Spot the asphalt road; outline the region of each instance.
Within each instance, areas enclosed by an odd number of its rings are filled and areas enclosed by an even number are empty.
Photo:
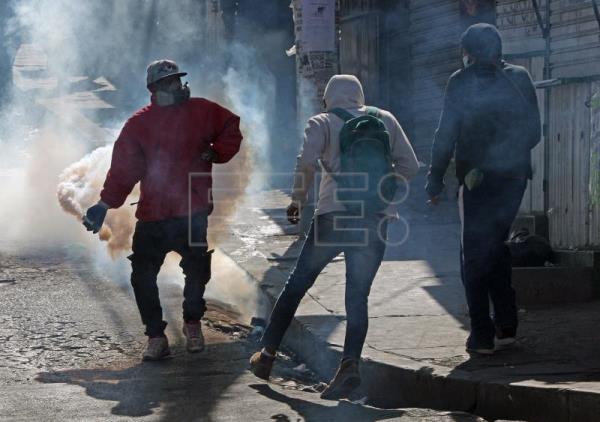
[[[72,250],[60,248],[52,251],[33,252],[28,255],[0,253],[0,421],[130,421],[361,421],[475,421],[472,416],[417,409],[377,409],[346,401],[332,403],[318,398],[319,380],[309,370],[289,357],[282,356],[277,366],[275,383],[265,384],[247,371],[247,360],[254,347],[246,337],[247,329],[236,321],[235,311],[212,305],[203,324],[208,349],[202,354],[190,355],[185,352],[181,329],[181,286],[164,283],[160,287],[174,356],[160,363],[141,363],[139,357],[145,342],[139,317],[128,285],[116,283],[91,265],[82,255],[74,256]]]

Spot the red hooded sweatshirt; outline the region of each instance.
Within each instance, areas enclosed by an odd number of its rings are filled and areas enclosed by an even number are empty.
[[[202,98],[192,98],[183,104],[163,107],[157,105],[153,99],[151,104],[138,111],[127,121],[114,145],[111,166],[106,178],[100,197],[110,208],[118,208],[123,204],[137,182],[141,182],[140,186],[141,194],[137,209],[136,216],[140,221],[156,221],[174,217],[186,216],[201,211],[212,212],[212,164],[202,159],[201,154],[211,146],[217,153],[216,163],[226,163],[239,151],[242,136],[239,127],[239,117],[217,104]]]

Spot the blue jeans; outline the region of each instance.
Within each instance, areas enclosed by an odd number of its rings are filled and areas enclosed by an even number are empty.
[[[515,293],[511,284],[511,256],[508,247],[505,243],[508,238],[510,229],[519,209],[527,183],[526,179],[512,179],[489,174],[485,174],[482,184],[471,191],[463,186],[462,195],[463,222],[461,249],[461,272],[469,310],[472,334],[478,341],[493,343],[495,328],[517,329],[518,319]],[[494,319],[491,318],[489,303],[491,299],[494,310]]]
[[[344,347],[344,358],[359,359],[362,351],[368,328],[368,298],[372,283],[384,256],[387,237],[387,219],[379,215],[363,218],[349,217],[339,213],[329,213],[315,216],[296,265],[277,301],[271,315],[270,320],[262,339],[262,345],[270,349],[278,349],[285,333],[302,299],[323,269],[340,253],[344,253],[346,265],[346,280],[345,303],[347,318],[347,326]]]

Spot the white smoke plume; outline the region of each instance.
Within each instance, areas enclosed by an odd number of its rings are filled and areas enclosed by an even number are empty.
[[[274,87],[272,73],[254,59],[252,48],[227,41],[224,24],[211,13],[211,1],[185,0],[174,2],[161,2],[154,0],[114,0],[75,2],[68,0],[15,0],[10,2],[12,14],[5,29],[5,47],[21,58],[13,63],[13,92],[0,111],[0,145],[6,153],[0,158],[0,195],[7,206],[0,207],[0,230],[6,243],[18,243],[25,248],[36,246],[67,246],[75,242],[89,245],[91,254],[97,253],[97,241],[81,226],[81,218],[87,208],[96,202],[109,165],[115,134],[129,114],[147,103],[150,98],[144,83],[146,63],[159,58],[174,58],[188,74],[193,96],[204,96],[228,107],[241,116],[245,138],[243,149],[229,165],[215,167],[215,188],[234,188],[214,211],[219,219],[211,224],[218,229],[235,210],[250,183],[258,186],[262,183],[253,174],[253,163],[260,162],[261,173],[269,171],[266,162],[270,143],[268,126],[270,115],[274,115]],[[216,254],[213,273],[215,280],[209,284],[208,297],[237,306],[249,317],[259,300],[254,284],[226,258]],[[99,238],[104,241],[106,254],[123,273],[116,279],[127,279],[129,268],[122,262],[129,252],[135,223],[134,208],[127,204],[138,199],[135,191],[120,210],[110,210]],[[161,277],[182,281],[180,271],[171,257]],[[218,246],[220,230],[212,230],[209,239],[211,247]],[[106,255],[101,255],[96,260],[106,267]],[[228,173],[237,174],[235,178],[219,176]]]

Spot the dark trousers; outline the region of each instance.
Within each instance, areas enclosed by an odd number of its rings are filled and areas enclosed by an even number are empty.
[[[462,231],[461,250],[461,272],[469,310],[472,335],[483,341],[493,341],[495,328],[517,328],[518,320],[515,293],[511,284],[511,254],[505,242],[508,238],[510,229],[519,209],[527,183],[525,179],[512,179],[486,174],[481,185],[471,190],[461,186]],[[493,320],[490,314],[489,301],[491,300],[494,311]]]
[[[163,319],[157,283],[157,276],[167,254],[173,251],[181,255],[180,265],[185,276],[183,311],[183,320],[200,320],[204,314],[206,307],[203,297],[206,285],[211,278],[211,253],[207,249],[207,213],[199,213],[189,217],[173,218],[165,220],[149,222],[137,222],[133,239],[133,254],[129,257],[132,267],[131,282],[142,321],[146,328],[145,334],[151,337],[162,335],[167,324]]]
[[[346,266],[346,278],[345,305],[347,317],[347,326],[344,347],[344,358],[359,359],[362,351],[368,328],[368,298],[371,286],[384,255],[387,237],[387,220],[378,215],[365,218],[347,218],[337,213],[330,213],[314,217],[296,265],[277,301],[262,339],[263,346],[274,349],[278,348],[302,298],[313,284],[320,273],[337,255],[344,251]]]

